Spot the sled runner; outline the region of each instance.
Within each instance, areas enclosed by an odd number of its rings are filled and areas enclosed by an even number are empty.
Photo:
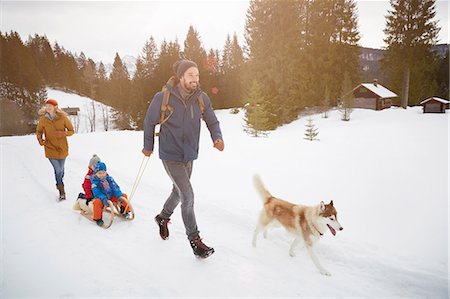
[[[108,206],[104,207],[103,211],[108,212],[110,216],[104,223],[101,227],[107,229],[111,226],[114,220],[115,216],[119,216],[119,217],[128,221],[132,221],[135,217],[135,213],[133,208],[128,199],[122,197],[121,199],[128,205],[129,212],[125,214],[120,213],[120,204],[112,201],[108,200]],[[80,214],[89,220],[95,222],[92,217],[93,217],[93,213],[92,204],[88,207],[84,206],[82,209],[80,204]]]

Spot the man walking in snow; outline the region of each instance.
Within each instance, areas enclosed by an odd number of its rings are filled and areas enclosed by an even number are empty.
[[[224,150],[224,144],[219,124],[208,96],[200,89],[198,68],[195,62],[187,60],[179,60],[172,66],[177,79],[175,86],[166,85],[167,92],[159,92],[155,95],[148,108],[144,123],[144,147],[142,151],[145,156],[149,156],[153,153],[154,145],[154,132],[156,124],[161,124],[159,138],[159,155],[165,169],[173,183],[173,188],[160,213],[155,218],[156,223],[158,224],[161,238],[165,241],[169,236],[168,223],[175,208],[181,203],[182,216],[188,239],[195,255],[201,258],[205,258],[214,253],[214,249],[205,245],[200,238],[194,211],[194,194],[190,179],[194,161],[198,156],[201,120],[205,121],[210,132],[214,147],[220,151]],[[169,95],[168,102],[164,101],[164,94]]]

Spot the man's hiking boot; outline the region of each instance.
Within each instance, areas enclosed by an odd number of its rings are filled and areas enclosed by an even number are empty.
[[[159,227],[159,232],[162,239],[165,240],[169,237],[168,222],[169,224],[170,219],[167,219],[163,218],[159,215],[158,214],[155,218],[154,217],[155,221]]]
[[[98,226],[103,226],[104,222],[102,219],[98,219],[100,220],[95,220],[95,222],[96,222]]]
[[[215,252],[214,248],[209,247],[203,243],[199,235],[197,235],[194,239],[190,240],[190,244],[196,257],[204,259],[210,256],[211,255]]]

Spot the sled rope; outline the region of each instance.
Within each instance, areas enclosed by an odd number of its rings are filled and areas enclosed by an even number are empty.
[[[144,172],[149,160],[149,157],[145,156],[144,156],[141,163],[137,176],[133,185],[131,193],[126,206],[125,209],[128,208],[128,203],[131,202],[132,199],[136,191]]]

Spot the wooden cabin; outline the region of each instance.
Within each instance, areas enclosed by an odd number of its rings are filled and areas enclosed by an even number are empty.
[[[79,111],[81,110],[77,107],[68,107],[66,108],[62,108],[62,110],[68,114],[70,116],[77,116]]]
[[[449,108],[450,101],[437,97],[431,97],[421,102],[420,104],[423,105],[423,113],[445,113],[447,108],[448,110]]]
[[[376,78],[373,83],[362,83],[360,84],[352,90],[354,97],[354,108],[362,108],[376,110],[381,110],[389,108],[392,106],[392,99],[398,96],[396,94],[377,82]]]

